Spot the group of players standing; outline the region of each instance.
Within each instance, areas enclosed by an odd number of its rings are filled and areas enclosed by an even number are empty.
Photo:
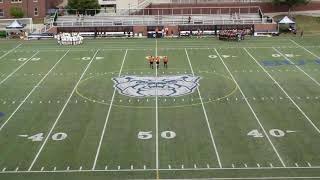
[[[159,69],[159,67],[161,59],[162,59],[163,64],[164,68],[168,68],[168,57],[166,56],[161,57],[159,56],[149,56],[148,59],[150,66],[151,69],[155,68],[154,67],[154,63],[156,64],[156,68]]]

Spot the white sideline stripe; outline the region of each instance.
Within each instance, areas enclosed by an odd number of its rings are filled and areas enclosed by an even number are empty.
[[[22,44],[22,43],[12,49],[10,50],[6,53],[0,57],[1,60],[3,58],[12,52],[16,49],[19,48]]]
[[[97,148],[97,150],[94,161],[92,169],[93,170],[95,169],[98,158],[100,151],[102,143],[106,129],[107,124],[109,119],[110,114],[114,100],[115,95],[116,91],[116,88],[114,88],[114,89],[111,101],[109,107],[107,115],[105,121],[104,125],[100,138],[99,144]],[[122,76],[121,75],[121,74],[128,51],[129,50],[126,50],[122,61],[121,67],[119,71],[118,77]]]
[[[51,72],[59,63],[68,53],[70,51],[68,50],[57,62],[47,73],[37,84],[29,93],[19,105],[8,118],[1,126],[0,128],[0,132],[4,127],[10,120],[20,108],[27,100],[36,89],[46,78]]]
[[[320,169],[320,166],[315,167],[297,167],[292,167],[250,167],[246,168],[242,167],[228,168],[195,168],[190,168],[178,169],[176,168],[166,169],[119,169],[121,170],[115,169],[94,169],[96,170],[89,169],[85,169],[81,170],[77,169],[69,170],[57,170],[56,167],[52,170],[48,170],[40,171],[42,170],[32,171],[18,171],[16,172],[15,170],[9,171],[0,171],[0,174],[6,174],[27,173],[76,173],[97,172],[127,172],[134,171],[140,172],[157,171],[189,171],[227,171],[240,170],[244,171],[253,170],[266,170],[287,169],[293,170],[302,169],[316,169],[316,170]]]
[[[319,86],[320,86],[320,83],[312,77],[301,68],[299,66],[295,65],[293,65],[307,76]],[[277,49],[273,47],[274,50],[276,51],[287,60],[293,64],[294,64],[289,58],[284,55]]]
[[[301,113],[309,122],[315,129],[319,134],[320,132],[319,128],[313,123],[313,122],[305,113],[296,103],[288,94],[282,87],[270,74],[254,57],[253,56],[245,47],[244,49],[247,53],[263,70],[274,82],[282,91],[290,100],[296,107]]]
[[[226,64],[225,63],[216,48],[215,51],[223,64],[233,80],[237,86],[242,95],[248,106],[258,123],[260,127],[263,131],[269,142],[277,156],[283,166],[286,167],[286,166],[276,148],[270,138],[268,134],[260,121],[260,120],[257,116],[251,105],[243,92],[238,83],[235,79],[233,75]]]
[[[35,56],[40,52],[38,51],[34,54],[27,60],[18,67],[4,79],[0,82],[0,86],[2,84],[15,73],[21,68]]]
[[[308,52],[315,57],[319,59],[320,59],[320,57],[318,56],[314,53],[309,50],[303,46],[294,41],[295,40],[290,39],[291,43],[292,42],[303,49]]]
[[[55,121],[50,130],[44,141],[36,155],[29,168],[28,167],[28,171],[30,171],[37,160],[39,156],[47,142],[60,118],[68,104],[73,95],[79,84],[84,76],[86,72],[89,68],[91,64],[95,58],[95,57],[99,51],[98,49],[93,56],[91,60],[88,64],[75,86],[66,102],[63,107]]]
[[[202,107],[205,117],[206,121],[209,131],[212,142],[212,144],[214,148],[217,158],[218,164],[219,162],[219,167],[222,168],[222,164],[221,163],[220,158],[216,145],[215,141],[213,137],[213,132],[212,134],[211,126],[209,122],[205,107],[203,101],[199,88],[198,86],[197,89],[198,93],[201,103]],[[193,75],[194,76],[195,76],[191,62],[188,54],[187,49],[185,49],[185,51],[191,70],[191,71]]]
[[[159,131],[158,129],[159,124],[158,119],[159,121],[158,110],[158,88],[156,84],[156,96],[155,100],[156,110],[155,114],[156,118],[156,150],[155,148],[156,152],[156,169],[159,169],[159,139],[158,135]],[[156,37],[156,44],[155,55],[157,58],[158,54],[158,42]],[[156,64],[156,81],[157,83],[158,75],[158,69]],[[157,171],[157,179],[159,178],[158,175],[159,175]],[[160,67],[160,64],[159,65]]]

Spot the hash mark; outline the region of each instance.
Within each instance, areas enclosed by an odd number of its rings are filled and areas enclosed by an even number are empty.
[[[210,167],[208,163],[207,166],[208,170]]]
[[[271,163],[269,163],[270,167],[273,167],[273,164]]]
[[[6,167],[2,169],[2,172],[5,172],[6,171]]]
[[[44,169],[44,167],[41,167],[41,171],[45,170]]]
[[[16,173],[19,169],[19,167],[18,167],[15,169]]]
[[[56,171],[56,169],[58,168],[54,167],[54,171]]]
[[[146,170],[146,165],[143,166],[144,170]]]
[[[258,162],[257,167],[261,168],[259,167],[261,167],[259,163]]]
[[[131,170],[133,170],[133,165],[131,165]]]
[[[295,163],[295,166],[298,167],[299,167],[298,163]]]
[[[181,165],[181,168],[184,169],[184,165]]]
[[[246,163],[243,165],[247,168],[248,167]]]
[[[171,165],[168,165],[168,168],[171,169]]]
[[[232,164],[232,168],[235,168],[235,166],[236,165]]]
[[[67,168],[67,171],[71,170],[70,169],[69,165]]]
[[[122,167],[118,166],[118,170],[120,170],[120,168]]]
[[[80,166],[79,170],[81,171],[82,170],[82,166]]]
[[[194,166],[195,170],[197,167],[197,165],[195,163]]]
[[[109,169],[108,168],[108,166],[105,166],[105,170]]]

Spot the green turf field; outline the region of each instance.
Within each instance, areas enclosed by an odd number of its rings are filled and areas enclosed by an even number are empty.
[[[69,180],[132,179],[194,179],[198,178],[239,179],[320,179],[320,37],[310,36],[302,39],[297,37],[259,38],[251,38],[241,42],[221,42],[215,39],[121,39],[87,40],[80,46],[60,46],[54,41],[0,41],[0,180],[22,179],[39,180],[65,179]],[[150,69],[146,59],[148,55],[169,56],[169,68]],[[129,83],[117,84],[120,79],[130,80]]]

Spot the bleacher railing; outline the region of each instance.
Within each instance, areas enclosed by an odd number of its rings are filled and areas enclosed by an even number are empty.
[[[192,7],[170,8],[138,8],[122,9],[118,9],[114,12],[110,12],[104,9],[88,9],[83,11],[79,11],[75,9],[60,9],[59,12],[59,16],[72,15],[81,14],[79,15],[90,16],[121,16],[126,15],[126,16],[149,15],[178,15],[213,14],[229,14],[236,13],[240,14],[253,13],[259,13],[260,6],[240,6],[238,7]]]
[[[57,22],[57,26],[62,27],[93,27],[100,26],[98,27],[111,26],[122,26],[145,25],[149,26],[166,25],[224,25],[235,24],[233,25],[240,24],[257,24],[266,23],[266,19],[254,18],[244,18],[242,19],[203,19],[191,20],[190,23],[187,19],[181,20],[182,19],[166,20],[149,20],[137,19],[115,20],[98,20],[76,21],[78,22],[72,21],[63,21]]]

